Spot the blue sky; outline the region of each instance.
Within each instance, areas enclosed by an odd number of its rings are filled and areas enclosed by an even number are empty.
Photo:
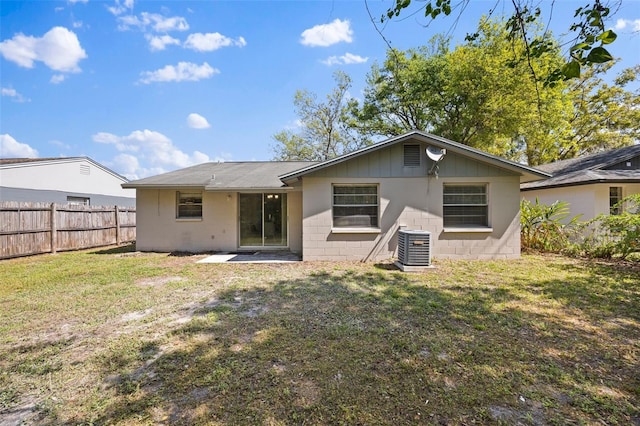
[[[0,108],[0,157],[37,157],[88,156],[132,180],[207,161],[269,160],[272,156],[273,134],[297,124],[292,101],[296,89],[307,89],[323,97],[335,86],[332,74],[339,69],[353,77],[350,95],[359,98],[372,63],[383,61],[387,46],[372,23],[364,1],[173,1],[96,0],[0,2],[0,78],[2,94]],[[481,15],[497,4],[496,16],[511,13],[510,2],[473,0],[458,21],[452,16],[429,23],[418,14],[379,27],[392,46],[405,49],[424,45],[435,33],[449,33],[457,43],[474,30]],[[608,24],[620,35],[609,51],[623,59],[617,69],[640,63],[640,0],[623,0],[620,9]],[[551,27],[557,36],[567,31],[575,9],[584,2],[556,1]],[[391,0],[368,0],[370,13],[378,19],[391,4]]]

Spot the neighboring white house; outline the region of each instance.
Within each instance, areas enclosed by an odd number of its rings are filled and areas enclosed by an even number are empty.
[[[286,249],[301,253],[304,260],[383,260],[396,257],[399,229],[429,231],[432,237],[430,253],[439,258],[492,259],[518,258],[520,254],[519,183],[546,178],[548,174],[424,132],[414,131],[372,145],[352,153],[320,163],[288,162],[249,162],[207,163],[131,182],[122,186],[137,189],[137,249],[149,251],[212,251]]]
[[[549,179],[533,182],[524,183],[520,185],[522,198],[534,202],[537,198],[540,203],[549,205],[557,201],[569,202],[570,217],[581,215],[580,220],[586,221],[592,219],[600,214],[607,214],[616,213],[615,205],[624,198],[630,195],[640,193],[640,144],[626,147],[572,159],[560,161],[535,167],[553,175]]]
[[[121,185],[129,180],[87,157],[70,157],[66,158],[38,158],[28,159],[22,158],[0,159],[0,201],[44,202],[67,203],[90,205],[106,205],[135,206],[135,191],[130,189],[123,189]]]

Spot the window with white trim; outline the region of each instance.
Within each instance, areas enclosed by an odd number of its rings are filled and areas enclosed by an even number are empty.
[[[189,219],[202,218],[202,192],[186,192],[178,191],[176,197],[177,206],[176,211],[176,217]]]
[[[333,214],[333,227],[340,228],[379,228],[379,223],[378,216],[379,212],[378,189],[378,185],[333,185],[333,196],[332,208]]]
[[[90,198],[86,197],[71,196],[67,196],[67,204],[72,205],[86,205],[86,206],[90,205]]]
[[[488,205],[487,184],[443,184],[443,215],[444,227],[458,228],[485,227],[489,227],[488,214]]]
[[[620,204],[619,204],[622,200],[622,187],[609,187],[609,193],[610,215],[617,215],[622,213],[622,209]]]

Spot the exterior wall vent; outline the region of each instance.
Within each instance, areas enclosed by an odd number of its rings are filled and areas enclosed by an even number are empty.
[[[90,175],[90,166],[85,164],[80,164],[80,174],[83,175]]]
[[[419,167],[421,164],[421,152],[419,144],[405,144],[404,147],[404,167]]]
[[[400,264],[408,266],[431,266],[431,233],[427,231],[417,230],[400,230],[398,234],[398,260]]]

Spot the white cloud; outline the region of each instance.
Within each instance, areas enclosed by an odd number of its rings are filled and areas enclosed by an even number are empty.
[[[72,4],[79,3],[86,3],[84,4],[88,3],[88,0],[68,0],[68,2]]]
[[[364,63],[368,61],[368,57],[364,57],[357,55],[352,54],[347,52],[345,55],[339,56],[331,56],[325,60],[321,61],[324,64],[328,66],[336,65],[357,64]]]
[[[187,119],[187,123],[190,128],[199,129],[204,129],[209,128],[211,127],[206,118],[196,113],[192,113],[188,115]]]
[[[0,134],[0,157],[7,158],[33,158],[38,157],[38,152],[27,144],[21,143],[17,141],[11,136],[8,134]]]
[[[26,36],[21,33],[17,34],[11,39],[6,40],[0,43],[0,52],[6,59],[26,68],[32,68],[34,61],[40,61],[53,70],[63,72],[79,72],[78,62],[88,56],[81,46],[75,33],[63,27],[55,27],[40,37]]]
[[[65,75],[59,74],[55,74],[57,75],[53,75],[50,80],[50,83],[55,84],[59,84],[65,80]]]
[[[204,162],[210,161],[209,156],[199,151],[188,154],[176,147],[168,137],[158,132],[145,129],[134,131],[127,136],[119,136],[104,132],[98,133],[92,137],[95,142],[111,144],[121,151],[135,152],[136,155],[124,152],[114,157],[114,162],[117,166],[116,170],[129,178],[135,178],[148,175],[162,173],[169,170],[186,167]]]
[[[619,30],[623,30],[628,28],[626,27],[630,27],[632,32],[633,31],[640,31],[640,19],[631,20],[627,19],[622,19],[622,18],[617,20],[614,29]]]
[[[139,16],[131,15],[122,16],[118,17],[119,24],[118,29],[125,31],[135,27],[144,31],[149,27],[156,32],[181,31],[185,31],[189,29],[189,25],[184,17],[175,16],[173,17],[168,17],[158,14],[146,12],[142,12]]]
[[[169,65],[155,71],[146,71],[141,74],[140,83],[147,84],[154,82],[167,82],[196,81],[209,78],[215,74],[221,73],[218,69],[212,68],[209,64],[205,62],[201,65],[188,62],[180,62],[175,66]]]
[[[10,97],[15,102],[23,103],[24,102],[30,102],[30,99],[26,98],[21,94],[14,89],[12,88],[4,88],[4,86],[1,90],[1,95],[4,96]]]
[[[72,24],[73,28],[82,28],[83,26],[83,21],[74,21]]]
[[[51,140],[53,141],[49,141],[49,143],[58,147],[65,150],[70,150],[71,148],[72,147],[68,144],[64,144],[66,143],[56,140]]]
[[[184,47],[197,51],[204,52],[208,52],[216,50],[223,47],[233,46],[242,47],[246,46],[246,41],[242,36],[234,40],[219,33],[215,32],[216,33],[198,33],[190,34],[184,44]]]
[[[112,13],[112,14],[117,16],[128,11],[129,10],[133,9],[134,1],[135,0],[125,0],[123,1],[119,0],[115,0],[115,5],[111,7],[107,7],[107,10]]]
[[[351,43],[353,32],[350,27],[350,20],[345,20],[335,19],[334,21],[328,24],[317,25],[302,32],[300,41],[303,45],[315,47],[318,46],[326,47],[341,42]]]
[[[168,35],[158,36],[153,36],[148,34],[144,36],[148,40],[150,49],[153,51],[157,51],[164,50],[167,45],[180,45],[180,40],[179,40]]]

